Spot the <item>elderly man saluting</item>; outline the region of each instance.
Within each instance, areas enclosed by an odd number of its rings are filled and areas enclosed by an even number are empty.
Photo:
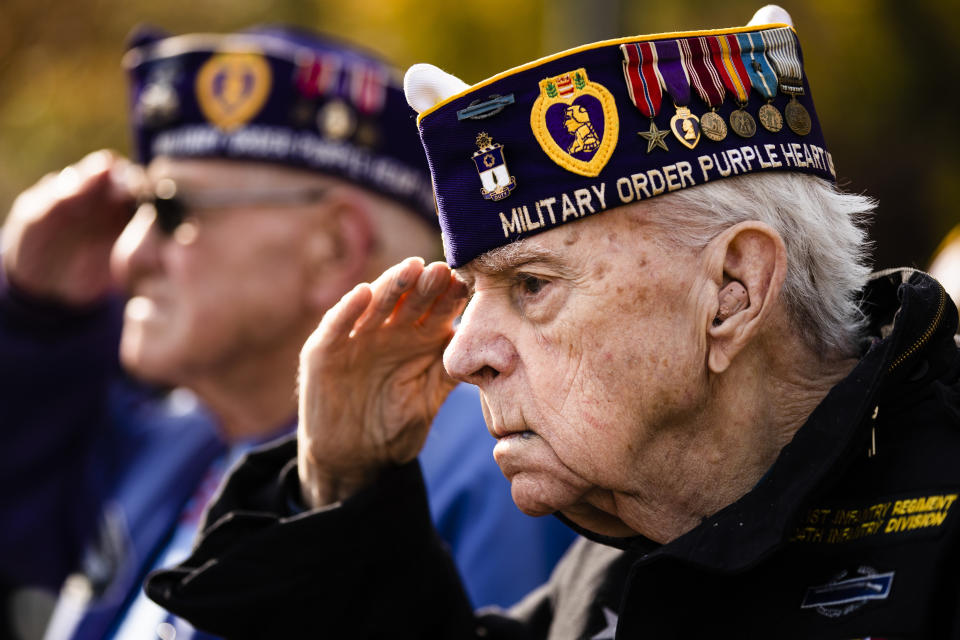
[[[176,570],[153,574],[147,594],[197,623],[233,636],[253,633],[264,620],[284,620],[290,631],[357,637],[650,638],[733,637],[957,637],[958,495],[960,491],[960,358],[952,337],[958,320],[941,286],[923,273],[905,269],[868,276],[861,219],[873,207],[868,199],[836,190],[835,169],[815,115],[796,37],[782,9],[766,8],[745,28],[631,38],[593,44],[542,59],[469,87],[430,66],[413,67],[405,82],[431,165],[449,266],[407,259],[369,285],[359,285],[328,313],[301,353],[299,446],[269,450],[252,459],[230,479],[192,556]],[[415,454],[452,379],[478,385],[496,458],[521,509],[532,515],[556,514],[583,535],[545,585],[509,612],[474,614],[467,606],[429,524]],[[582,105],[601,143],[594,151],[571,153],[562,115],[571,104]],[[482,188],[482,172],[508,164],[497,189]],[[350,539],[348,555],[330,541]],[[450,325],[469,298],[456,331]],[[338,385],[345,393],[316,393]]]

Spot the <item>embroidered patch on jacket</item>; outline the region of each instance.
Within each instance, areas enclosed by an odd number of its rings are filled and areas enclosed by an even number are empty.
[[[849,542],[866,538],[880,538],[899,539],[906,535],[915,536],[923,534],[935,535],[941,531],[943,525],[952,511],[958,497],[958,493],[944,493],[930,494],[924,493],[919,495],[896,497],[849,508],[820,507],[809,510],[791,537],[790,542],[832,544]]]
[[[540,81],[540,93],[534,103],[531,113],[531,127],[539,144],[548,157],[564,169],[583,176],[594,177],[598,175],[613,153],[619,133],[619,120],[614,98],[604,86],[590,81],[584,68],[579,69]]]
[[[195,89],[199,105],[208,121],[224,131],[230,131],[241,126],[258,114],[265,103],[271,88],[272,76],[269,64],[263,56],[256,53],[221,53],[213,56],[201,67],[196,78]]]
[[[859,567],[853,577],[846,571],[841,572],[826,584],[808,588],[801,604],[802,609],[814,609],[822,615],[833,618],[848,614],[861,607],[871,600],[884,600],[889,597],[895,572],[879,573],[871,567]]]

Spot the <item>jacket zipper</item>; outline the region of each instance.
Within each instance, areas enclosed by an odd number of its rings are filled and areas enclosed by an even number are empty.
[[[945,308],[946,295],[942,286],[939,290],[939,305],[932,322],[916,342],[899,356],[895,360],[888,369],[888,373],[894,370],[929,340],[935,330],[939,324]]]

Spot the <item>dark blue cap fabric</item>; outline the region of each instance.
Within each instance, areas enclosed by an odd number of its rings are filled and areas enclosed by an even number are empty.
[[[414,111],[405,102],[397,71],[374,55],[338,41],[285,27],[261,27],[234,34],[191,34],[168,37],[147,29],[134,36],[123,63],[129,74],[133,128],[138,160],[145,164],[157,156],[229,158],[273,162],[341,177],[403,203],[436,225],[436,213],[429,172],[417,134]]]
[[[420,135],[430,164],[448,264],[456,268],[490,250],[602,211],[726,177],[769,171],[802,172],[835,181],[834,165],[825,145],[802,64],[802,56],[793,29],[781,24],[732,29],[642,36],[595,43],[538,60],[493,77],[443,101],[419,116]]]

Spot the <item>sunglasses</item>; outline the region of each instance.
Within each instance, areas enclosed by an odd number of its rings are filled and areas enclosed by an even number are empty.
[[[171,179],[165,178],[157,181],[152,190],[141,193],[137,199],[134,211],[143,206],[150,206],[154,209],[156,226],[164,234],[170,236],[185,222],[191,212],[207,209],[217,209],[243,207],[259,207],[290,206],[317,202],[325,196],[329,188],[270,189],[245,192],[241,189],[226,189],[198,191],[188,196],[178,194],[178,185]]]

